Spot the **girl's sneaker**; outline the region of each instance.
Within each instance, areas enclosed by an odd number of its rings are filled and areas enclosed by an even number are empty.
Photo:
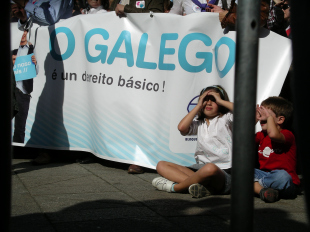
[[[205,197],[211,195],[211,193],[207,188],[202,185],[198,183],[197,183],[190,185],[188,190],[189,192],[192,196],[192,197],[197,198]]]
[[[174,182],[167,179],[163,177],[158,177],[154,179],[153,178],[152,185],[159,190],[168,192],[172,192],[172,188],[171,190],[173,183],[174,185]]]

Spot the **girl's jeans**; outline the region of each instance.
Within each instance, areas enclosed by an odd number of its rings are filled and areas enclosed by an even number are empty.
[[[295,198],[296,196],[296,188],[295,184],[293,184],[291,176],[284,170],[274,170],[270,172],[266,172],[255,168],[254,173],[254,182],[258,182],[263,188],[272,188],[278,190],[279,190],[280,196],[282,198]]]

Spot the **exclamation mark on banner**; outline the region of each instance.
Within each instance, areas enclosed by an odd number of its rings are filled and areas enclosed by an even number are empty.
[[[164,93],[165,82],[164,80],[163,83],[163,91]]]

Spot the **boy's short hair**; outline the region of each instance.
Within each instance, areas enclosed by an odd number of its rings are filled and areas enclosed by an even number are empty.
[[[287,126],[288,123],[291,122],[293,111],[293,107],[292,103],[282,97],[273,96],[264,100],[261,104],[263,106],[267,108],[269,108],[275,113],[276,117],[283,116],[285,117],[285,122],[284,120],[283,126]]]

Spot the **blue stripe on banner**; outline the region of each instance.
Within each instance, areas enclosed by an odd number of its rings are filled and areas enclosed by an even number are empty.
[[[128,141],[127,141],[123,139],[123,135],[119,133],[115,133],[115,128],[111,127],[105,120],[105,123],[98,122],[93,119],[94,120],[94,124],[98,126],[93,130],[97,131],[97,137],[102,139],[100,140],[105,143],[106,140],[106,146],[113,147],[114,149],[118,149],[119,153],[128,154],[133,154],[134,152],[134,146],[128,147]],[[98,115],[95,115],[93,118],[99,119]],[[132,158],[130,156],[126,156],[127,160]],[[100,118],[102,118],[103,114],[100,114]],[[125,148],[123,144],[127,145]]]
[[[68,126],[77,127],[72,124],[77,124],[80,126],[90,128],[90,124],[97,125],[97,127],[91,129],[95,135],[92,140],[97,144],[91,147],[95,152],[99,151],[103,155],[107,155],[107,148],[115,158],[123,158],[127,160],[132,160],[144,163],[150,163],[155,166],[159,160],[176,159],[180,159],[185,163],[193,163],[192,153],[190,156],[182,154],[181,156],[173,153],[169,150],[169,145],[168,141],[169,135],[168,127],[166,122],[160,128],[160,124],[156,125],[152,123],[150,119],[154,113],[150,112],[147,114],[143,114],[139,120],[141,122],[138,126],[133,122],[130,124],[125,122],[118,116],[121,114],[126,117],[126,113],[122,111],[112,111],[105,108],[97,108],[87,109],[83,106],[88,105],[83,102],[70,102],[66,108],[65,118],[70,118],[70,124],[66,123],[67,128],[70,133],[69,137],[75,137],[74,133],[71,133]],[[83,118],[87,117],[84,112],[96,112],[96,115],[89,115],[87,119],[81,119],[83,114]],[[160,119],[164,122],[169,121],[165,118]],[[73,110],[79,108],[79,114]],[[155,118],[152,122],[156,122]],[[97,105],[94,102],[93,105]],[[89,119],[90,116],[93,119]],[[139,128],[143,128],[140,131]]]
[[[59,106],[52,102],[45,111],[36,111],[33,109],[29,109],[26,130],[25,142],[29,141],[31,145],[35,145],[51,147],[65,147],[89,149],[101,156],[126,160],[131,160],[149,165],[155,166],[159,160],[166,160],[183,164],[193,163],[193,154],[176,154],[170,151],[169,146],[169,117],[151,109],[147,112],[133,106],[131,110],[140,112],[139,117],[134,120],[125,121],[124,118],[130,119],[130,113],[125,111],[120,107],[112,111],[105,108],[96,108],[94,103],[91,110],[86,102],[79,102],[73,101],[67,103],[64,112],[59,112]],[[156,110],[162,112],[166,111],[156,106]],[[36,119],[36,126],[32,127]],[[58,129],[64,127],[63,131]],[[54,112],[49,115],[48,112]]]
[[[71,128],[75,126],[73,125],[78,123],[80,125],[86,124],[88,126],[82,126],[85,128],[91,128],[92,138],[91,138],[94,143],[92,147],[92,149],[96,151],[96,150],[101,151],[102,155],[107,153],[107,151],[106,147],[113,150],[113,152],[115,152],[119,154],[121,154],[122,158],[129,159],[130,159],[130,157],[123,154],[132,153],[130,150],[126,151],[122,148],[123,144],[118,144],[118,147],[113,146],[114,140],[110,139],[113,137],[106,137],[104,132],[107,130],[94,119],[99,117],[94,117],[92,114],[88,115],[88,119],[81,119],[81,117],[75,117],[72,115],[79,115],[78,112],[72,111],[70,111],[74,113],[66,113],[65,115],[70,118],[70,125],[69,123],[65,124],[71,126]],[[70,130],[68,130],[70,131],[70,136],[68,137],[74,138],[78,137],[72,132],[74,131]],[[88,110],[82,110],[82,112],[91,112]],[[81,110],[81,106],[80,104],[79,113]],[[74,105],[74,103],[73,103],[69,105]],[[86,118],[85,115],[84,118]]]
[[[149,151],[145,153],[155,154],[156,161],[160,157],[167,159],[167,156],[172,157],[170,156],[174,156],[187,162],[189,162],[189,159],[184,159],[181,155],[181,157],[175,154],[170,151],[168,142],[166,144],[158,144],[158,138],[162,138],[167,141],[169,140],[169,135],[166,130],[166,134],[164,136],[161,132],[162,127],[157,126],[157,127],[153,125],[156,120],[149,120],[149,116],[153,115],[152,111],[150,115],[143,115],[140,119],[139,117],[140,123],[138,124],[143,124],[143,130],[146,128],[155,127],[150,129],[152,129],[157,132],[152,136],[148,133],[144,132],[142,138],[140,135],[140,131],[136,128],[142,127],[134,124],[134,122],[130,123],[122,123],[123,121],[118,115],[122,114],[124,117],[125,112],[113,112],[113,114],[105,114],[105,118],[108,118],[108,121],[114,121],[121,128],[122,132],[122,136],[134,137],[136,143],[145,150]],[[148,149],[149,145],[147,144],[153,144],[153,149]],[[166,120],[165,118],[161,118],[162,122]],[[135,134],[131,133],[135,131]],[[104,111],[101,112],[104,114]],[[190,160],[192,161],[192,157]],[[131,109],[134,110],[136,109]],[[126,114],[125,117],[126,119]],[[163,155],[168,155],[164,156]]]

